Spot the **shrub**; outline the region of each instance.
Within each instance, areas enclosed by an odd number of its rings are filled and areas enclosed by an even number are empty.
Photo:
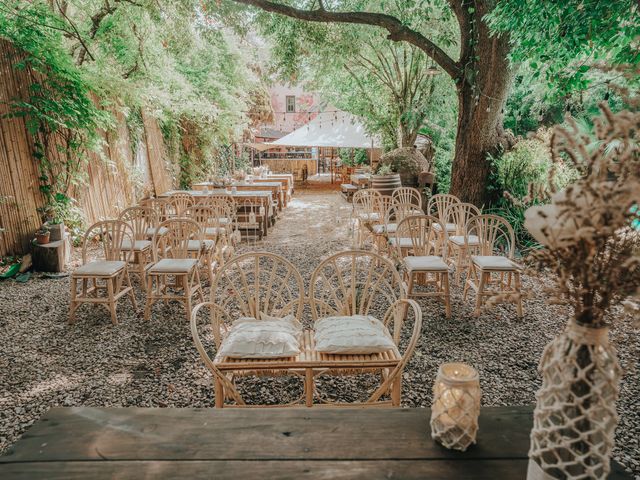
[[[499,199],[487,209],[487,213],[497,214],[508,220],[514,229],[518,246],[522,252],[538,246],[537,242],[532,238],[523,225],[525,207],[521,205],[516,205],[510,200],[504,197],[505,192],[516,198],[522,198],[528,195],[529,189],[533,188],[537,190],[547,188],[551,171],[554,170],[554,183],[557,189],[561,189],[577,177],[577,172],[565,164],[553,165],[549,143],[552,132],[548,129],[539,129],[535,136],[521,140],[509,151],[498,156],[492,158],[493,173],[490,188]]]

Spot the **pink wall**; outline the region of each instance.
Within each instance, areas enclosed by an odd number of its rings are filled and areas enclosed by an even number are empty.
[[[318,95],[312,92],[307,92],[300,86],[278,85],[274,85],[270,90],[271,101],[274,112],[274,122],[265,126],[288,133],[304,125],[316,116],[315,112],[320,108],[320,99]],[[286,113],[286,96],[296,96],[296,104],[295,113]]]

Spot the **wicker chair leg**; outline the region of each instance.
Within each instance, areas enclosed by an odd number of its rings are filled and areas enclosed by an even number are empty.
[[[76,299],[77,295],[77,279],[72,277],[70,282],[71,286],[71,295],[70,310],[68,323],[72,325],[75,321],[75,317],[76,311],[78,307],[78,303]]]
[[[116,303],[114,296],[114,287],[115,279],[107,279],[106,283],[107,285],[108,302],[108,306],[111,316],[112,322],[115,326],[117,324]]]
[[[515,290],[517,293],[517,298],[516,302],[517,310],[517,314],[519,318],[523,317],[522,295],[521,292],[521,278],[519,272],[514,272],[514,278]]]
[[[449,277],[448,273],[443,273],[441,277],[442,282],[443,296],[444,301],[445,305],[445,315],[448,320],[451,316],[450,290],[449,281]]]
[[[481,308],[482,304],[485,285],[487,279],[487,275],[491,275],[481,270],[480,269],[479,276],[479,281],[478,288],[476,294],[476,298],[474,314],[476,318],[480,316]]]

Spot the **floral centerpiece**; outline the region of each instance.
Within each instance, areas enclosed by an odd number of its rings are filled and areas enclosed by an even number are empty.
[[[543,247],[532,254],[538,273],[553,280],[549,290],[550,302],[571,305],[573,313],[565,331],[546,347],[540,365],[543,383],[536,395],[537,402],[531,439],[529,478],[606,478],[610,468],[609,464],[617,419],[616,408],[621,372],[614,348],[609,344],[608,331],[613,307],[626,304],[637,315],[636,302],[640,280],[640,233],[637,228],[640,199],[640,151],[639,146],[640,114],[626,111],[615,114],[602,105],[602,115],[594,120],[595,139],[584,133],[569,119],[567,127],[556,127],[551,140],[553,163],[570,162],[581,177],[563,190],[555,192],[550,180],[550,204],[530,207],[525,213],[525,227]],[[530,196],[539,196],[541,192],[530,192]]]

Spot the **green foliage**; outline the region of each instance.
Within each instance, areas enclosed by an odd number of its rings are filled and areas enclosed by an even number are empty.
[[[525,251],[538,245],[523,226],[526,207],[522,205],[515,205],[509,198],[504,198],[503,193],[507,192],[510,196],[520,199],[527,196],[532,186],[535,190],[548,185],[550,171],[553,165],[549,145],[551,130],[540,129],[534,137],[521,140],[508,152],[492,158],[493,172],[490,188],[496,193],[499,200],[486,211],[490,213],[494,213],[508,220],[514,229],[519,248]],[[554,181],[557,189],[563,188],[577,177],[577,172],[566,166],[562,166],[555,172]]]
[[[500,0],[486,19],[491,27],[498,32],[508,32],[512,45],[511,58],[514,63],[528,62],[534,80],[539,77],[545,81],[549,96],[559,98],[568,93],[583,90],[595,82],[592,74],[595,65],[600,61],[609,65],[640,64],[640,50],[636,47],[640,30],[640,8],[635,0],[618,0],[610,2],[595,0]]]
[[[67,52],[63,32],[70,34],[69,29],[58,16],[54,15],[45,2],[6,2],[0,10],[0,36],[16,45],[21,59],[14,64],[14,68],[28,71],[31,81],[26,96],[10,100],[10,117],[24,117],[29,131],[34,137],[34,156],[40,170],[40,188],[47,202],[54,204],[57,194],[66,194],[82,171],[86,159],[84,153],[86,149],[97,149],[101,141],[99,130],[110,126],[110,115],[98,108],[91,96],[95,89],[80,69],[76,66]],[[59,154],[54,161],[62,163],[62,168],[54,168],[53,161],[49,156],[56,150]]]
[[[339,151],[339,156],[341,160],[343,165],[352,166],[367,165],[369,161],[366,149],[360,149],[340,148]]]

